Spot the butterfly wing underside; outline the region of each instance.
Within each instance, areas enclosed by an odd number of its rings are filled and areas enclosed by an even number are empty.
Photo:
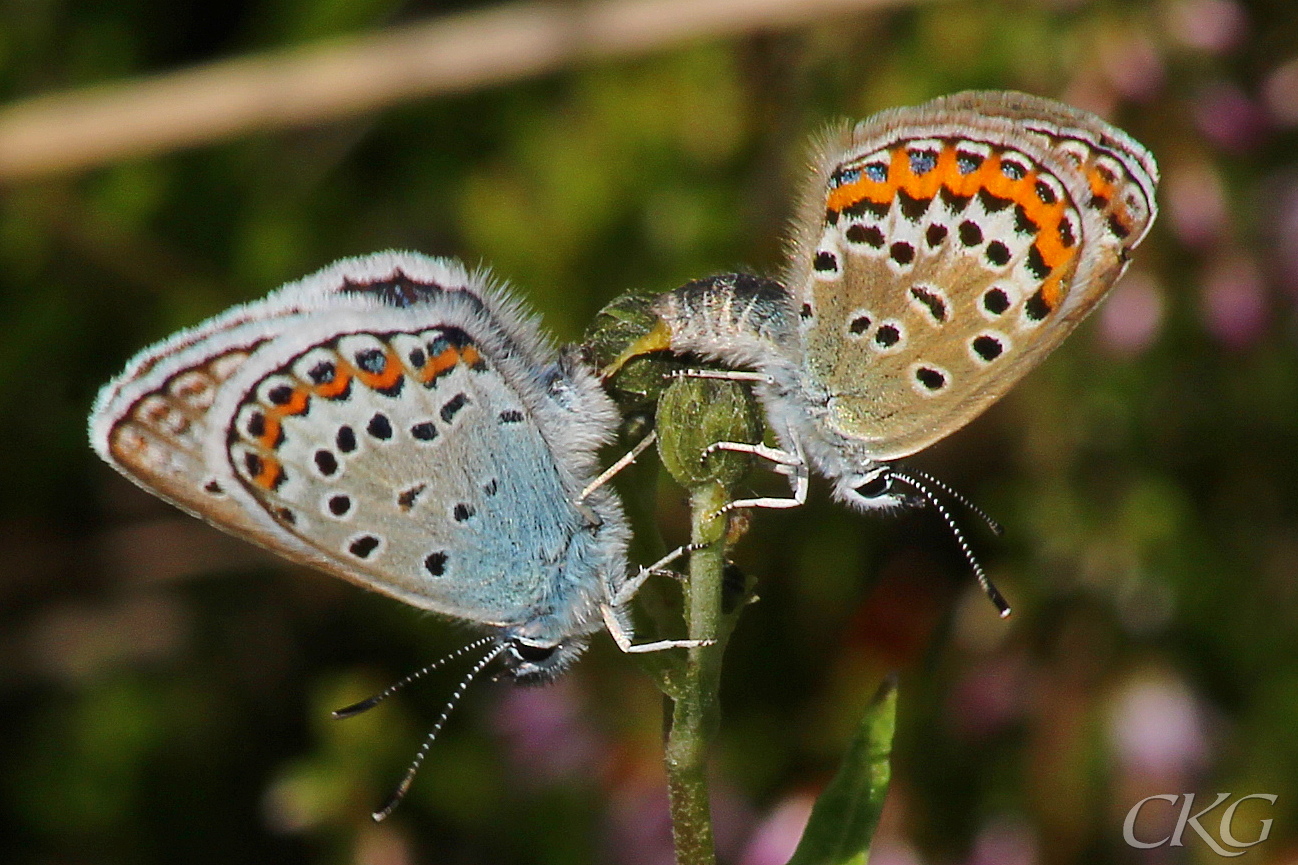
[[[571,503],[580,480],[554,457],[552,411],[535,377],[547,362],[539,339],[522,324],[523,338],[496,324],[482,298],[465,287],[412,294],[398,304],[382,303],[347,280],[374,277],[353,263],[340,273],[328,271],[145,351],[102,394],[91,420],[92,441],[102,456],[136,483],[221,528],[287,557],[423,608],[486,624],[526,622],[544,610],[584,517]],[[431,283],[468,279],[462,271],[424,274]],[[368,270],[390,273],[393,262],[374,256]],[[429,259],[402,259],[406,271],[427,270]]]
[[[1142,239],[1154,216],[1157,169],[1144,147],[1091,115],[1049,101],[1017,93],[965,93],[912,108],[887,111],[852,128],[833,131],[823,142],[804,201],[787,280],[802,335],[803,363],[811,387],[828,396],[828,424],[865,445],[871,459],[890,460],[912,454],[975,418],[1055,348],[1095,305],[1122,272],[1131,249]]]

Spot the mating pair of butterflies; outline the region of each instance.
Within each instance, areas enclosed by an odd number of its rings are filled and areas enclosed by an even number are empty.
[[[144,350],[101,392],[90,419],[92,445],[104,459],[140,486],[220,528],[290,558],[420,607],[487,627],[477,672],[497,657],[518,680],[544,680],[562,672],[600,628],[608,628],[624,650],[693,645],[686,640],[632,645],[626,605],[645,575],[627,564],[628,523],[615,493],[607,485],[585,492],[599,473],[596,452],[613,437],[620,418],[596,375],[571,352],[554,352],[534,321],[501,286],[451,260],[391,252],[343,261]],[[881,113],[852,127],[832,130],[819,142],[795,221],[787,270],[778,281],[726,276],[692,284],[658,299],[659,326],[636,350],[692,351],[716,358],[753,380],[781,448],[747,445],[784,466],[794,483],[792,498],[741,501],[757,506],[801,503],[812,468],[833,482],[836,497],[863,510],[902,503],[928,488],[891,464],[960,428],[997,399],[1060,342],[1109,290],[1154,219],[1157,167],[1144,147],[1096,117],[1051,101],[1013,92],[970,92]]]

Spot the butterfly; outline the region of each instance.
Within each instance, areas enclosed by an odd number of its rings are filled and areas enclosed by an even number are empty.
[[[1050,353],[1087,316],[1120,276],[1156,216],[1157,165],[1147,149],[1096,116],[1047,99],[1014,92],[967,92],[877,114],[855,125],[832,129],[817,141],[793,226],[788,263],[779,281],[738,274],[699,280],[662,296],[652,305],[659,324],[604,371],[606,376],[635,354],[661,349],[702,354],[741,369],[694,374],[753,381],[781,448],[733,442],[717,443],[713,448],[753,453],[772,460],[793,478],[793,497],[737,500],[730,507],[793,507],[805,502],[809,466],[833,482],[834,497],[862,511],[909,505],[917,495],[940,511],[1004,614],[1009,608],[989,585],[933,487],[951,492],[942,482],[896,462],[951,434],[983,412]]]
[[[507,675],[520,682],[548,681],[566,669],[600,628],[607,628],[624,652],[703,645],[687,639],[632,644],[627,604],[653,567],[632,573],[627,558],[629,527],[616,493],[596,480],[596,450],[613,437],[619,415],[593,374],[572,352],[556,353],[519,303],[484,273],[469,273],[458,262],[396,251],[344,260],[143,350],[99,394],[88,423],[92,446],[102,458],[136,484],[214,526],[286,557],[418,607],[483,627],[489,634],[454,654],[489,646],[454,695],[433,735],[471,679],[499,657]],[[418,760],[397,795],[376,817],[385,816],[408,785]],[[335,714],[355,714],[389,693]]]

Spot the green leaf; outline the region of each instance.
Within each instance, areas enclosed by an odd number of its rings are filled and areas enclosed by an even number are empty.
[[[896,678],[891,675],[883,684],[866,713],[835,776],[816,802],[807,826],[796,850],[788,865],[865,865],[868,859],[872,838],[881,814],[891,774],[890,759],[895,728],[896,700]]]

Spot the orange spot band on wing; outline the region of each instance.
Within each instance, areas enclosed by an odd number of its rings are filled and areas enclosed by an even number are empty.
[[[448,347],[427,362],[421,371],[421,380],[426,383],[435,379],[455,366],[460,361],[460,353],[453,347]]]
[[[335,365],[335,375],[331,380],[314,386],[313,391],[316,395],[326,399],[335,399],[346,393],[351,383],[352,375],[351,369],[340,363]]]
[[[359,369],[355,373],[362,383],[372,389],[382,391],[392,389],[405,374],[400,360],[396,354],[389,348],[385,353],[386,360],[383,370],[378,373],[372,373]]]
[[[273,490],[283,481],[284,471],[281,464],[275,459],[263,456],[260,461],[260,471],[252,477],[253,482],[267,491]]]
[[[863,167],[855,181],[841,185],[831,191],[826,205],[830,211],[839,212],[866,199],[877,204],[888,204],[895,198],[896,188],[892,166],[890,165],[887,179],[881,182],[869,179]]]
[[[289,400],[284,404],[271,406],[264,410],[264,432],[255,440],[269,451],[277,448],[282,440],[282,421],[284,417],[306,414],[310,405],[310,396],[306,387],[296,387]]]
[[[271,413],[263,413],[264,417],[262,434],[256,438],[257,443],[268,450],[273,449],[280,443],[282,427],[278,415]]]
[[[1112,201],[1115,188],[1115,184],[1111,178],[1105,176],[1105,173],[1093,164],[1087,172],[1087,178],[1092,194],[1108,201]]]
[[[1061,227],[1069,210],[1069,201],[1062,194],[1050,203],[1043,201],[1036,189],[1040,174],[1030,167],[1022,177],[1010,177],[1003,171],[1003,152],[995,149],[970,173],[961,173],[958,161],[958,142],[948,141],[942,148],[933,169],[921,175],[913,173],[909,153],[903,143],[890,147],[887,180],[882,182],[870,180],[862,169],[860,178],[829,191],[827,208],[830,212],[840,212],[865,200],[878,204],[891,204],[901,189],[914,199],[931,199],[944,187],[955,196],[968,199],[983,191],[1021,207],[1025,216],[1039,227],[1034,243],[1043,263],[1050,271],[1042,285],[1042,298],[1052,309],[1058,306],[1064,292],[1064,281],[1077,252],[1077,241],[1066,245]],[[1095,170],[1087,174],[1093,194],[1110,198],[1114,186]]]
[[[288,402],[274,406],[270,409],[270,413],[280,417],[292,415],[299,415],[304,414],[308,411],[310,398],[306,388],[302,387],[293,388],[292,394]]]
[[[909,153],[906,148],[898,146],[892,153],[888,178],[908,193],[914,199],[930,199],[938,193],[944,179],[938,166],[921,175],[914,174]]]
[[[1039,290],[1044,303],[1051,312],[1058,308],[1062,300],[1063,290],[1062,274],[1058,272],[1054,272],[1043,282]]]
[[[474,345],[467,344],[461,347],[461,357],[465,363],[471,368],[475,370],[485,369],[485,363],[483,358]]]

